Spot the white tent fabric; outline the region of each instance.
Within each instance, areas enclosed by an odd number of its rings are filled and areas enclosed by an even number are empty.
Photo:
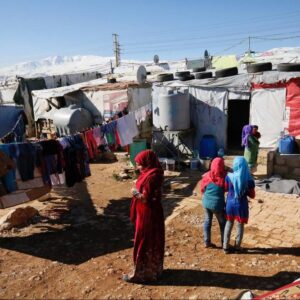
[[[94,86],[106,83],[108,81],[105,79],[96,79],[94,80],[88,81],[75,84],[67,86],[63,86],[61,87],[48,89],[31,91],[33,92],[32,93],[33,99],[38,98],[48,99],[56,97],[61,97],[69,93],[79,90],[84,87],[87,87]]]
[[[228,99],[228,92],[226,89],[218,88],[210,89],[212,90],[190,87],[189,92],[191,96],[191,120],[193,124],[196,129],[196,148],[198,148],[200,142],[203,135],[215,135],[218,147],[226,147],[227,139],[227,114],[226,114]]]
[[[261,134],[260,147],[271,148],[276,147],[277,143],[282,131],[284,130],[285,106],[286,92],[286,88],[275,88],[271,89],[257,89],[252,91],[250,114],[250,122],[251,124],[259,126],[259,130]]]

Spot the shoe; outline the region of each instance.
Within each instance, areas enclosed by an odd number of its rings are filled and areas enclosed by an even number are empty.
[[[230,248],[223,248],[224,254],[229,254],[234,253],[234,249],[233,249],[229,247]]]
[[[229,254],[230,253],[229,248],[224,249],[226,248],[223,249],[224,254]]]
[[[216,248],[216,245],[212,243],[207,243],[206,245],[205,243],[205,248]]]
[[[234,252],[239,253],[243,253],[246,251],[241,247],[234,247]]]

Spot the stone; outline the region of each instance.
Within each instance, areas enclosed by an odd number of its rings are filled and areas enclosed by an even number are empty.
[[[122,172],[118,174],[118,177],[121,179],[127,179],[132,178],[126,173]]]
[[[26,207],[17,208],[11,211],[0,219],[0,231],[7,230],[9,230],[15,227],[20,227],[25,226],[29,223],[31,219],[37,215],[38,215],[38,210],[30,206],[26,206]]]
[[[113,268],[110,268],[107,270],[107,274],[111,275],[115,273],[115,270]]]

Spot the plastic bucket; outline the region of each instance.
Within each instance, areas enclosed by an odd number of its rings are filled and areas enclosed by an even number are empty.
[[[199,168],[200,163],[199,159],[195,158],[196,159],[191,159],[190,162],[190,169],[193,170],[198,170]]]
[[[167,159],[165,160],[166,164],[166,170],[171,171],[175,171],[175,160],[173,159]]]
[[[138,154],[142,151],[146,149],[147,149],[146,140],[146,139],[139,139],[135,140],[134,140],[132,144],[130,146],[130,161],[133,166],[137,165],[136,164],[134,160],[137,155]]]

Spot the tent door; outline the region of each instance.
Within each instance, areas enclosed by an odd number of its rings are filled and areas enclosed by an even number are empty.
[[[228,109],[227,113],[228,117],[227,130],[227,148],[230,150],[238,150],[242,149],[241,144],[241,137],[242,129],[244,125],[249,124],[250,110],[250,100],[228,100]]]

